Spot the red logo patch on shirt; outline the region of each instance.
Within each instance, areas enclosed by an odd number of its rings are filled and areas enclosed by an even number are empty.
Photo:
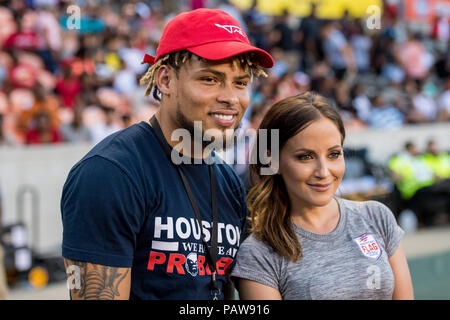
[[[371,259],[376,260],[381,256],[382,252],[382,250],[373,234],[367,234],[367,233],[359,236],[353,239],[353,241],[357,244],[363,255]]]

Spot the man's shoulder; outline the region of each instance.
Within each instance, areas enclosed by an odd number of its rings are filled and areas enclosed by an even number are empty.
[[[139,174],[139,168],[142,163],[152,161],[152,154],[157,154],[151,151],[156,147],[153,136],[152,131],[147,128],[144,123],[141,122],[119,131],[112,134],[107,137],[94,146],[86,155],[73,166],[71,172],[75,171],[82,167],[88,167],[92,164],[102,162],[112,164],[130,175]]]
[[[116,132],[108,136],[93,147],[81,160],[82,161],[96,155],[112,161],[118,161],[132,157],[136,159],[143,153],[139,152],[148,148],[152,149],[154,142],[153,135],[151,130],[145,126],[145,123],[141,122]]]

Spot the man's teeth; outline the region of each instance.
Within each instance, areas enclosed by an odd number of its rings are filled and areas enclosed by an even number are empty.
[[[212,114],[213,116],[218,118],[222,120],[226,120],[228,121],[233,119],[233,115],[229,115],[217,114]]]

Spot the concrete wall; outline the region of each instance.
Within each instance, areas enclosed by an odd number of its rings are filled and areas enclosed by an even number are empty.
[[[367,146],[369,149],[369,157],[374,163],[384,164],[390,156],[402,149],[405,143],[409,140],[415,142],[420,151],[425,149],[427,140],[433,137],[442,150],[450,150],[450,123],[440,123],[429,125],[412,125],[403,127],[401,130],[390,131],[374,130],[367,130],[355,132],[348,132],[344,145],[348,147],[362,147]]]
[[[31,218],[34,213],[39,219],[37,229],[39,238],[37,243],[33,243],[38,251],[42,253],[59,250],[62,237],[62,232],[59,203],[61,198],[62,188],[70,168],[92,147],[85,145],[61,145],[57,146],[45,146],[10,148],[0,148],[0,186],[3,202],[3,220],[4,224],[17,222],[19,211],[18,197],[21,189],[37,190],[39,203],[37,208],[33,208],[33,199],[30,192],[26,193],[22,202],[24,219],[29,232],[28,237],[30,245],[33,238],[31,227]]]
[[[27,187],[31,190],[35,190],[39,195],[39,205],[33,209],[32,195],[28,192],[20,202],[23,206],[25,219],[31,236],[31,217],[33,212],[38,214],[40,221],[37,226],[39,238],[35,246],[39,252],[44,253],[51,251],[60,250],[62,232],[59,203],[61,198],[62,188],[70,168],[90,150],[91,145],[60,145],[56,146],[46,146],[11,148],[0,148],[0,185],[3,201],[3,223],[12,223],[17,221],[18,209],[17,197],[23,187]],[[410,139],[416,142],[419,148],[424,147],[427,139],[431,137],[435,137],[442,149],[450,149],[450,124],[435,124],[437,125],[412,126],[403,128],[402,130],[389,132],[368,130],[359,132],[349,132],[346,141],[346,146],[357,147],[367,146],[369,150],[369,155],[375,162],[384,163],[390,155],[401,149],[405,141]]]

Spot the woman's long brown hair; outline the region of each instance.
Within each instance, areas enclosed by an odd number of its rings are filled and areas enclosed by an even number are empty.
[[[249,166],[251,181],[253,185],[248,194],[247,203],[250,212],[251,226],[251,231],[259,240],[264,242],[280,255],[294,262],[303,257],[302,248],[293,228],[290,213],[291,209],[288,194],[281,174],[269,175],[261,175],[261,168],[269,166],[263,164],[257,156],[257,162]],[[266,129],[268,133],[274,129],[279,129],[279,145],[271,145],[271,141],[267,141],[267,151],[271,152],[275,147],[280,155],[283,147],[289,139],[307,127],[312,122],[321,118],[328,118],[335,123],[341,134],[343,143],[345,136],[345,129],[341,118],[337,111],[326,98],[311,92],[308,92],[281,100],[270,108],[262,121],[259,129]],[[259,155],[260,130],[259,130],[252,151]]]

